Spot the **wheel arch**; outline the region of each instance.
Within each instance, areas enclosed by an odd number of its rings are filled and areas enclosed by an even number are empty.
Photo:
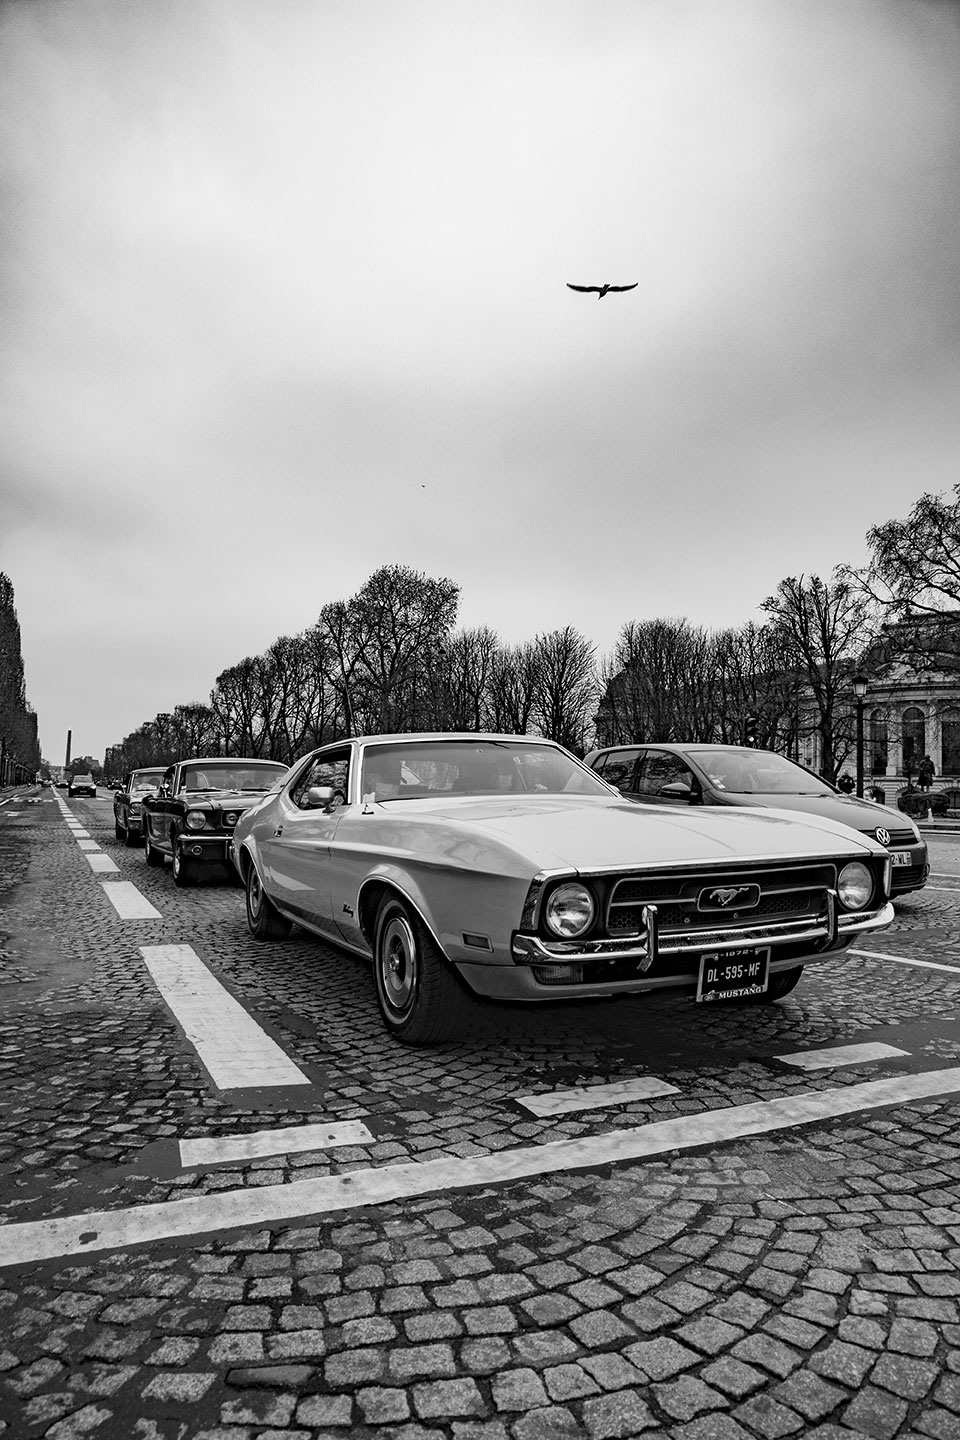
[[[375,928],[377,912],[385,894],[391,893],[410,907],[428,932],[446,962],[456,968],[439,939],[434,926],[426,911],[422,896],[414,887],[404,884],[401,879],[388,873],[372,875],[364,881],[359,892],[357,916],[361,933],[373,954],[375,943]]]

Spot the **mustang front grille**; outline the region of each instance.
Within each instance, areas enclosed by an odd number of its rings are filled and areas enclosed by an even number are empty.
[[[607,934],[621,936],[641,933],[643,906],[656,905],[661,932],[682,931],[685,939],[701,932],[758,925],[781,919],[809,920],[824,914],[824,893],[836,887],[836,868],[833,864],[797,867],[735,867],[706,875],[702,872],[678,872],[645,877],[628,877],[614,883],[607,907],[606,924]]]

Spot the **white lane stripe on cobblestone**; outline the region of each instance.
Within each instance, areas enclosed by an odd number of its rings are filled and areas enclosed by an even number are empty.
[[[634,1101],[679,1092],[678,1088],[654,1077],[637,1077],[628,1080],[518,1097],[514,1097],[517,1103],[535,1115],[542,1117],[630,1103]]]
[[[270,1186],[256,1187],[108,1211],[0,1226],[0,1268],[172,1239],[222,1234],[223,1230],[280,1224],[426,1194],[512,1181],[567,1170],[593,1168],[823,1122],[860,1112],[960,1095],[960,1066],[942,1070],[896,1077],[677,1118],[608,1134],[553,1142],[461,1159],[455,1157],[370,1169]]]
[[[865,957],[889,961],[896,963],[948,972],[960,976],[960,964],[953,966],[906,957],[893,955],[882,952],[874,952],[852,948],[846,953]]]
[[[267,1035],[233,996],[221,985],[188,944],[141,946],[140,951],[160,992],[216,1085],[222,1089],[306,1085],[311,1083],[274,1040]]]
[[[91,854],[86,854],[85,857],[92,870],[96,873],[119,873],[119,868],[111,858],[102,852]]]
[[[210,1166],[224,1162],[253,1159],[344,1146],[372,1144],[375,1138],[362,1120],[289,1127],[243,1135],[185,1140],[179,1142],[181,1163],[185,1166],[196,1167]]]
[[[162,919],[162,914],[146,898],[131,881],[108,881],[101,883],[105,894],[121,919],[129,920],[150,919]]]
[[[784,1063],[803,1070],[819,1070],[858,1064],[888,1058],[905,1056],[911,1053],[878,1041],[844,1046],[822,1048],[815,1050],[779,1054],[775,1058]]]
[[[930,890],[935,891],[938,893],[960,893],[960,885],[948,887],[926,885],[923,890]]]
[[[94,839],[77,837],[77,843],[81,851],[88,852],[99,851],[100,847]]]

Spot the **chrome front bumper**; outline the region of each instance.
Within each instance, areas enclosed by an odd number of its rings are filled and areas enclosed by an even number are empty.
[[[695,932],[659,931],[656,905],[643,906],[643,928],[639,934],[621,939],[604,939],[589,941],[544,941],[540,937],[516,933],[512,942],[512,958],[517,965],[582,964],[599,963],[613,959],[636,960],[638,973],[645,974],[660,956],[687,956],[694,958],[702,953],[759,946],[809,944],[824,952],[855,935],[888,926],[894,920],[894,910],[889,901],[878,909],[858,914],[839,913],[835,894],[828,891],[826,914],[790,920]]]

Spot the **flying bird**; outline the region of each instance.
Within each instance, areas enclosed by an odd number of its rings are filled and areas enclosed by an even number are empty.
[[[602,298],[609,292],[618,292],[630,290],[637,287],[639,281],[629,285],[615,285],[605,284],[602,286],[589,286],[577,285],[567,282],[568,288],[583,293],[597,293],[598,298]]]

